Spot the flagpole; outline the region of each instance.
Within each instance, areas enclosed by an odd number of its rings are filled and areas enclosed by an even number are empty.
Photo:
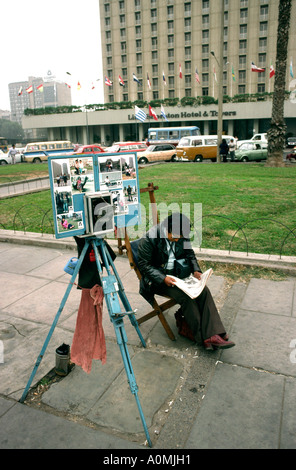
[[[233,70],[233,66],[231,63],[231,85],[230,89],[231,97],[232,99],[232,87],[233,75],[232,74]]]
[[[147,102],[149,102],[149,98],[150,84],[149,86],[150,82],[150,79],[147,71],[147,78],[146,76],[147,86],[146,84],[147,88]]]
[[[180,87],[181,81],[180,83],[181,77],[181,66],[179,63],[179,101],[181,99],[180,94]]]

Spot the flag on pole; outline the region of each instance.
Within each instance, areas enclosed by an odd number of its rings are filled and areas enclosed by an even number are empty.
[[[270,66],[269,78],[272,78],[275,74],[275,70],[272,64]]]
[[[214,78],[217,83],[217,76],[215,71],[215,67],[214,65],[213,72]]]
[[[182,80],[182,73],[181,64],[179,64],[179,76]]]
[[[196,67],[195,72],[195,78],[198,83],[200,83],[200,81],[198,71]]]
[[[168,120],[166,116],[165,111],[163,107],[163,105],[161,105],[161,115],[167,122]]]
[[[264,72],[265,70],[264,68],[260,68],[255,65],[254,62],[251,62],[251,71],[254,72]]]
[[[148,73],[147,74],[147,80],[149,91],[151,88],[151,84]]]
[[[135,107],[135,115],[136,119],[140,120],[140,121],[144,122],[147,116],[145,112],[136,106]]]
[[[110,86],[112,86],[113,83],[112,82],[109,78],[105,76],[105,85]]]
[[[26,87],[26,92],[29,94],[33,92],[33,86],[32,85],[30,86],[27,88]]]
[[[81,85],[79,81],[78,80],[77,87],[78,92],[81,88]]]
[[[125,86],[125,84],[123,80],[119,74],[119,85],[121,86]]]
[[[22,85],[19,89],[18,94],[18,96],[22,95],[23,89]]]
[[[43,92],[44,90],[43,84],[40,84],[37,88],[38,91]]]
[[[133,74],[133,80],[139,84],[141,85],[141,83],[134,73]]]
[[[232,78],[234,82],[235,80],[234,67],[232,65]]]
[[[292,59],[291,57],[290,66],[290,75],[293,79],[294,77],[293,70]]]
[[[163,84],[166,85],[167,85],[165,75],[163,70]]]
[[[71,86],[67,83],[64,84],[69,88],[71,88]]]
[[[149,116],[152,116],[154,120],[158,121],[156,120],[158,120],[157,116],[155,112],[149,104]]]

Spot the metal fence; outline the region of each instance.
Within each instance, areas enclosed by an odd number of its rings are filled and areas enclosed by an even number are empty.
[[[294,256],[296,249],[296,226],[290,227],[275,219],[262,217],[262,218],[251,219],[243,223],[239,223],[232,219],[226,216],[217,214],[208,214],[201,217],[203,221],[210,218],[223,219],[229,223],[229,227],[235,227],[228,239],[228,243],[224,243],[225,247],[218,247],[229,252],[241,251],[249,255],[250,251],[254,252],[258,252],[258,247],[255,246],[256,242],[253,235],[251,226],[255,224],[264,233],[267,238],[270,234],[266,228],[266,223],[279,225],[280,231],[280,236],[277,242],[276,254],[281,258],[285,249],[290,256]],[[44,210],[36,203],[25,204],[20,207],[14,212],[6,211],[5,208],[11,209],[11,204],[5,201],[1,201],[0,220],[0,227],[4,230],[12,230],[15,232],[21,232],[25,234],[29,232],[40,233],[40,237],[44,234],[55,234],[52,211],[52,209]],[[237,244],[238,238],[240,243],[239,250],[233,248]],[[202,246],[202,241],[198,240],[198,246]]]
[[[227,241],[225,241],[225,228],[223,234],[224,246],[219,246],[218,249],[226,250],[229,254],[236,251],[246,252],[247,257],[251,251],[257,253],[262,249],[260,243],[256,243],[256,233],[252,226],[259,227],[260,233],[264,234],[265,239],[269,242],[270,248],[267,248],[267,242],[265,245],[264,254],[276,254],[281,258],[284,252],[290,256],[295,256],[296,250],[296,226],[291,227],[283,223],[276,219],[265,217],[250,219],[239,223],[231,218],[220,214],[208,214],[200,217],[203,227],[204,232],[207,234],[208,226],[204,222],[205,219],[214,218],[223,222],[227,221],[229,229],[234,228]],[[4,230],[12,230],[15,232],[21,232],[25,234],[29,232],[40,233],[40,236],[51,234],[55,236],[52,208],[50,207],[46,210],[36,203],[28,203],[18,207],[15,211],[11,210],[11,201],[10,197],[29,192],[40,191],[49,188],[49,179],[45,177],[37,177],[32,179],[32,175],[26,179],[21,181],[14,181],[11,177],[1,176],[0,193],[0,227]],[[139,189],[141,193],[149,194],[150,202],[153,206],[155,202],[155,191],[159,188],[152,183],[148,183],[148,187]],[[150,227],[158,221],[158,214],[156,208],[151,219],[143,222],[142,233],[136,234],[135,238],[142,235],[146,229],[146,226]],[[273,235],[273,239],[269,230],[270,224],[277,225],[279,229],[278,236]],[[198,232],[193,235],[201,238],[197,240],[197,246],[202,247],[201,233]],[[1,190],[7,186],[9,194],[1,197]],[[211,234],[210,236],[206,235],[206,244],[209,245]],[[219,231],[219,224],[209,229]],[[216,246],[207,247],[211,249],[217,249],[217,243]],[[276,243],[276,247],[272,247],[272,243]],[[5,178],[7,182],[3,184]]]

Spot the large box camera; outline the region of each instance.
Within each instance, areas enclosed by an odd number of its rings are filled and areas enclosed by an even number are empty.
[[[86,235],[93,235],[97,236],[106,234],[114,231],[114,211],[112,199],[112,195],[108,192],[99,192],[97,193],[89,194],[85,194],[84,198],[85,214],[85,223]]]

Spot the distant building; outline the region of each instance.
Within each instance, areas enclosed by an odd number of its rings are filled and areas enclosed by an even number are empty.
[[[10,118],[11,114],[9,110],[1,110],[0,108],[0,119],[3,119],[10,120]]]
[[[66,83],[55,80],[55,78],[49,70],[46,77],[29,77],[27,81],[14,82],[9,84],[9,92],[11,111],[11,120],[22,124],[22,117],[26,108],[30,108],[32,109],[46,107],[71,106],[72,102],[71,91]]]

